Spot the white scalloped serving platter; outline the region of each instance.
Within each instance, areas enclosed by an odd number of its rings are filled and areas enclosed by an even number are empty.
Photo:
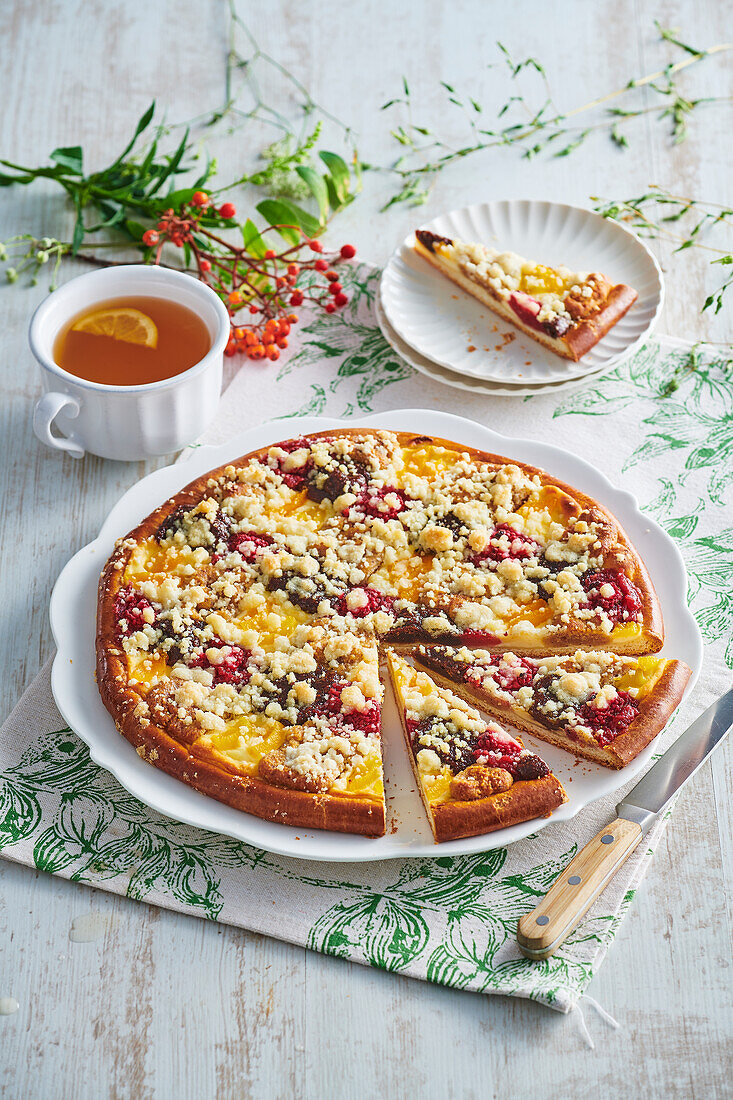
[[[435,845],[417,792],[390,689],[386,689],[383,732],[389,819],[386,836],[374,839],[323,831],[298,829],[261,820],[206,797],[141,760],[131,745],[119,734],[96,689],[94,653],[97,581],[117,538],[125,535],[159,504],[202,473],[279,439],[342,426],[346,423],[332,418],[306,417],[269,422],[245,432],[223,445],[199,449],[186,461],[153,472],[131,488],[111,511],[97,538],[76,554],[60,574],[51,597],[50,617],[57,650],[52,672],[52,690],[58,707],[70,727],[85,741],[95,762],[112,773],[130,793],[163,815],[286,856],[337,862],[369,861],[416,856],[439,856],[482,851],[514,842],[576,815],[587,804],[615,791],[649,764],[654,746],[650,746],[620,772],[577,761],[564,752],[526,737],[526,743],[538,749],[565,785],[570,799],[550,818],[527,822],[492,834]],[[600,501],[617,516],[650,568],[663,607],[667,634],[665,651],[685,660],[693,670],[692,686],[702,663],[702,645],[698,627],[686,604],[687,579],[682,557],[667,533],[640,512],[632,494],[613,487],[603,474],[586,462],[555,447],[529,440],[508,438],[474,422],[445,413],[413,409],[379,414],[347,422],[350,427],[368,426],[440,436],[541,467]]]
[[[654,256],[636,235],[619,223],[582,208],[547,201],[511,199],[479,203],[441,215],[419,228],[513,252],[550,266],[564,265],[579,271],[601,271],[614,283],[625,283],[637,289],[638,299],[625,316],[577,363],[563,359],[523,334],[449,281],[413,251],[414,234],[410,234],[392,256],[383,273],[380,285],[384,313],[396,333],[421,355],[450,370],[471,378],[521,385],[566,381],[613,368],[636,350],[650,335],[659,317],[664,297],[662,273]]]

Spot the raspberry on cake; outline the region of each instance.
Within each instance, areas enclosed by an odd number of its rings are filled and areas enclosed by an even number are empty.
[[[637,299],[637,291],[624,284],[612,285],[604,275],[596,272],[575,272],[566,267],[551,268],[524,258],[510,251],[500,251],[482,244],[443,237],[427,230],[416,230],[414,250],[441,273],[504,319],[512,323],[530,337],[562,357],[576,361],[588,352],[624,315]]]

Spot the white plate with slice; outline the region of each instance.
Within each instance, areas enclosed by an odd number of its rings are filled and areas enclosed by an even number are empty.
[[[383,309],[392,328],[415,351],[442,366],[470,378],[520,385],[566,381],[615,367],[644,343],[658,321],[664,298],[663,276],[655,257],[636,235],[619,223],[582,208],[547,201],[512,199],[478,203],[415,225],[442,235],[506,250],[552,267],[562,265],[581,271],[601,271],[614,283],[625,283],[636,289],[639,297],[624,317],[577,363],[559,357],[524,334],[452,283],[413,251],[414,233],[410,234],[396,250],[384,270],[380,285]]]
[[[419,372],[437,382],[472,393],[484,396],[496,396],[519,397],[540,395],[578,389],[588,384],[595,375],[604,371],[602,367],[594,374],[564,381],[529,384],[497,382],[487,379],[460,374],[438,364],[422,355],[404,341],[395,331],[386,318],[378,290],[374,304],[375,316],[382,335],[396,353]]]
[[[50,618],[57,649],[52,671],[52,689],[57,706],[67,722],[88,746],[93,760],[113,774],[128,791],[151,808],[172,819],[235,838],[259,848],[304,859],[343,862],[368,861],[417,856],[440,856],[483,851],[515,842],[559,822],[571,819],[592,801],[613,793],[648,765],[655,747],[650,744],[625,770],[615,771],[581,761],[525,735],[525,743],[539,752],[565,786],[570,799],[549,818],[530,821],[486,835],[434,845],[411,770],[391,690],[386,687],[383,730],[388,816],[386,836],[375,839],[330,832],[294,828],[258,819],[209,798],[141,760],[132,746],[119,734],[98,693],[95,681],[95,626],[98,577],[118,537],[125,535],[156,507],[198,475],[260,447],[294,436],[343,426],[384,428],[438,436],[542,467],[601,502],[617,516],[649,567],[663,607],[667,638],[664,651],[686,661],[693,671],[688,693],[698,676],[702,660],[702,644],[698,627],[686,603],[687,579],[681,555],[669,536],[649,517],[642,515],[632,494],[613,487],[604,475],[584,460],[548,444],[503,436],[475,422],[441,412],[414,409],[384,413],[346,422],[330,418],[307,417],[268,422],[216,447],[201,447],[186,461],[153,472],[131,488],[111,511],[96,539],[77,553],[60,574],[51,597]]]

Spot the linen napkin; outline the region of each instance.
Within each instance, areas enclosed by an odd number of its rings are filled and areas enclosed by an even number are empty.
[[[530,910],[571,858],[611,817],[622,792],[591,805],[569,823],[558,823],[513,846],[466,856],[408,859],[367,864],[323,864],[276,856],[234,840],[171,821],[148,809],[90,760],[87,748],[65,725],[50,695],[50,661],[30,686],[0,732],[0,849],[6,858],[106,890],[280,938],[356,962],[463,989],[527,997],[564,1012],[572,1009],[602,962],[667,823],[659,821],[556,956],[540,963],[522,958],[514,940],[518,917]],[[228,388],[217,420],[202,442],[217,443],[264,419],[319,413],[342,418],[404,407],[438,408],[473,418],[503,433],[559,443],[600,466],[616,485],[632,488],[644,508],[678,541],[690,574],[689,599],[707,644],[705,667],[694,692],[660,740],[660,752],[730,684],[733,622],[733,531],[725,511],[731,488],[724,457],[733,450],[733,395],[729,361],[719,352],[664,338],[651,340],[631,359],[579,391],[520,399],[469,395],[428,380],[398,358],[380,334],[372,311],[380,272],[359,263],[341,278],[352,300],[343,312],[303,314],[281,365],[244,364]]]

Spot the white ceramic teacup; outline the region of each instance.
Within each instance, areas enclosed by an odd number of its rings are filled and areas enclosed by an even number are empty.
[[[104,458],[132,460],[168,454],[193,441],[213,419],[221,392],[223,354],[231,330],[227,308],[211,288],[189,275],[155,266],[128,265],[97,270],[74,278],[52,293],[36,310],[29,329],[30,348],[40,364],[44,396],[35,404],[33,422],[35,434],[43,442],[80,459],[88,451]],[[53,360],[53,346],[60,329],[72,317],[97,303],[118,297],[137,295],[172,299],[195,312],[206,324],[211,340],[210,350],[202,360],[179,375],[156,382],[134,386],[98,384],[68,373]],[[51,432],[52,423],[61,435]]]

